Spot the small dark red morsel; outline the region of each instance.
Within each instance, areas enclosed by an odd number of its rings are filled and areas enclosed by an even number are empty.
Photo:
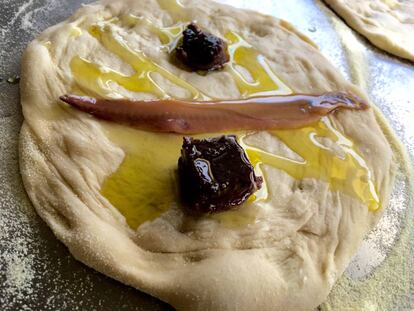
[[[261,188],[262,178],[255,175],[254,168],[250,163],[242,147],[238,144],[236,136],[229,135],[218,137],[199,140],[188,137],[184,137],[181,156],[178,162],[178,168],[180,184],[181,199],[186,211],[190,214],[197,215],[223,211],[231,209],[243,203],[256,191]]]
[[[227,52],[227,44],[220,38],[210,33],[202,31],[195,23],[190,23],[183,32],[183,37],[182,44],[175,49],[176,58],[182,63],[193,70],[205,70],[209,71],[221,69],[225,63],[229,61],[229,56]]]

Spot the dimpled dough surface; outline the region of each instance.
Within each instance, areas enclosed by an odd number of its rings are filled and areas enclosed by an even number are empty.
[[[367,38],[374,45],[390,53],[409,60],[414,61],[414,0],[323,0],[355,30]]]
[[[84,6],[70,19],[43,32],[26,50],[22,65],[21,100],[25,120],[21,130],[20,145],[21,171],[26,189],[37,211],[76,258],[96,270],[166,301],[179,310],[312,310],[326,298],[333,284],[343,272],[365,235],[377,222],[387,204],[395,167],[392,150],[381,129],[372,110],[360,112],[340,112],[330,118],[336,128],[352,140],[370,169],[383,206],[380,211],[372,212],[358,200],[339,191],[330,191],[328,183],[310,178],[299,182],[281,170],[264,165],[270,195],[267,207],[258,206],[257,221],[247,226],[229,228],[210,218],[189,219],[174,205],[158,219],[144,223],[136,230],[131,229],[122,215],[99,192],[106,177],[115,172],[124,159],[126,152],[107,138],[101,121],[62,105],[57,97],[78,89],[69,67],[70,59],[79,55],[127,74],[133,70],[114,54],[106,50],[86,29],[97,22],[129,14],[146,17],[159,25],[170,26],[184,11],[188,20],[197,20],[201,26],[220,36],[230,30],[236,31],[265,56],[274,72],[295,92],[314,93],[336,90],[348,90],[364,95],[340,76],[337,70],[323,57],[315,46],[286,22],[251,11],[245,11],[207,1],[181,1],[185,8],[179,13],[165,10],[156,0],[140,1],[125,0],[101,2]],[[158,48],[160,44],[157,37],[144,32],[140,27],[114,25],[116,31],[135,49],[140,49],[149,57],[207,94],[225,98],[239,98],[240,94],[231,77],[225,72],[212,73],[205,76],[183,71],[169,63],[167,54]],[[274,153],[293,153],[283,143],[263,132],[255,134],[251,139],[259,146]],[[142,98],[147,95],[119,90],[119,95]],[[180,91],[170,86],[172,93]]]

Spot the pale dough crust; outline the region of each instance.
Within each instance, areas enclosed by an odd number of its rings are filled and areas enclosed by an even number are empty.
[[[345,20],[348,25],[368,39],[374,45],[390,53],[409,60],[414,61],[414,1],[410,0],[324,0],[335,12]]]
[[[77,259],[103,273],[166,301],[179,310],[312,310],[326,298],[333,284],[342,273],[366,233],[376,224],[383,211],[374,213],[356,199],[339,192],[330,192],[327,183],[312,179],[298,182],[282,171],[269,167],[265,168],[272,191],[270,207],[261,210],[258,223],[248,227],[229,229],[213,221],[192,221],[174,206],[157,220],[143,224],[135,231],[128,227],[122,215],[99,192],[103,180],[118,168],[126,153],[106,137],[99,121],[83,113],[63,107],[57,97],[73,90],[73,79],[68,65],[73,56],[80,55],[122,71],[132,70],[113,54],[108,52],[86,31],[79,37],[73,37],[71,29],[75,26],[85,29],[99,20],[130,13],[147,17],[167,26],[172,22],[170,14],[160,8],[156,0],[144,1],[108,1],[82,7],[71,19],[47,30],[28,46],[22,62],[21,102],[25,119],[20,135],[20,155],[21,171],[26,190],[38,213]],[[219,35],[229,30],[235,30],[265,55],[274,71],[296,92],[317,93],[334,90],[360,91],[344,80],[335,68],[322,56],[318,50],[288,24],[275,18],[206,1],[183,1],[190,15],[202,26]],[[342,112],[331,118],[335,126],[353,140],[370,168],[385,208],[392,187],[395,165],[391,148],[377,122],[373,111],[363,112]],[[164,52],[152,48],[160,44],[154,36],[140,36],[137,28],[125,30],[124,36],[131,45],[141,48],[147,55],[207,93],[215,92],[223,97],[238,98],[238,92],[225,72],[212,74],[202,78],[194,73],[184,72],[170,64]],[[253,137],[259,145],[273,151],[283,152],[287,148],[264,132]],[[128,94],[140,98],[141,94]]]

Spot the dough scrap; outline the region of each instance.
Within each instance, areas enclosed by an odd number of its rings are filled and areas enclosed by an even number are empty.
[[[286,173],[271,167],[264,168],[272,192],[269,207],[260,209],[260,221],[251,226],[240,228],[226,228],[213,220],[191,221],[177,208],[173,207],[160,217],[133,230],[127,224],[123,216],[99,192],[104,180],[120,166],[126,152],[107,138],[100,121],[80,112],[63,107],[58,100],[59,95],[72,92],[75,84],[69,65],[71,59],[79,55],[127,74],[133,70],[114,54],[109,52],[86,31],[79,36],[73,36],[73,28],[86,29],[97,22],[129,14],[145,17],[167,27],[174,21],[171,12],[164,10],[156,0],[107,0],[82,7],[68,20],[48,29],[29,45],[22,60],[21,101],[25,120],[20,134],[20,165],[25,188],[38,213],[77,259],[98,271],[161,299],[180,310],[312,310],[325,300],[333,284],[343,272],[365,235],[378,222],[383,210],[372,212],[358,200],[343,193],[330,191],[326,183],[313,179],[304,180],[301,185]],[[197,20],[200,25],[221,36],[228,30],[235,30],[266,56],[270,66],[295,92],[318,93],[336,90],[353,92],[365,97],[356,87],[346,81],[315,47],[286,22],[251,11],[243,10],[208,1],[181,1],[192,20]],[[352,139],[371,171],[384,209],[387,205],[396,164],[390,147],[372,110],[361,112],[343,111],[332,116],[331,121],[336,128]],[[152,48],[160,44],[155,36],[144,35],[141,28],[116,29],[131,46],[142,49],[147,55],[207,94],[217,94],[224,98],[236,98],[240,95],[226,72],[211,74],[204,77],[184,71],[170,64],[164,51]],[[267,150],[292,153],[285,145],[262,132],[251,139]],[[122,96],[145,98],[146,94],[124,93],[119,90]]]
[[[407,60],[414,61],[414,38],[412,34],[414,33],[414,1],[410,0],[324,0],[337,14],[343,18],[348,25],[365,37],[374,45],[383,50]]]

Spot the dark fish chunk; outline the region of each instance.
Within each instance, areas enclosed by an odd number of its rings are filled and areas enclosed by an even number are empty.
[[[183,33],[183,37],[182,44],[175,49],[175,56],[180,62],[194,70],[209,70],[209,71],[221,69],[225,63],[229,61],[229,56],[227,52],[227,44],[220,38],[210,33],[202,31],[195,23],[190,23]]]
[[[243,203],[256,191],[261,188],[262,178],[255,175],[254,168],[250,163],[242,147],[238,144],[236,136],[232,135],[226,135],[219,137],[199,140],[188,137],[184,137],[182,150],[178,164],[181,198],[186,211],[190,214],[197,215],[225,211],[233,208]]]

